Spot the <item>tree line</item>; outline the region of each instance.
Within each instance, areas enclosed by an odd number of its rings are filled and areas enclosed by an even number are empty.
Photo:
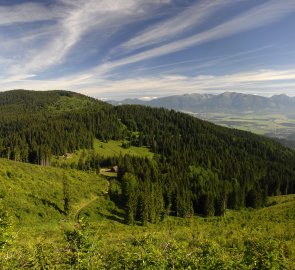
[[[125,209],[127,223],[142,222],[159,222],[166,214],[187,217],[197,213],[207,216],[214,215],[223,215],[227,208],[237,209],[243,207],[259,207],[264,205],[268,195],[295,193],[295,152],[270,139],[247,132],[221,127],[179,112],[171,111],[165,109],[131,105],[113,107],[104,103],[70,92],[60,91],[37,93],[26,91],[4,92],[0,105],[0,157],[49,166],[52,155],[59,155],[81,149],[92,149],[94,137],[103,140],[122,139],[129,141],[128,145],[147,146],[155,155],[154,160],[128,156],[121,156],[107,160],[94,153],[80,158],[78,164],[71,166],[83,170],[96,170],[101,166],[118,165],[119,169],[117,180],[116,199]],[[75,105],[69,111],[68,104]]]

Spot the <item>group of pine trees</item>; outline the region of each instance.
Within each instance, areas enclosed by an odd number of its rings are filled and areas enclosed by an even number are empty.
[[[295,192],[295,159],[294,152],[269,139],[246,132],[220,127],[184,114],[163,109],[153,109],[144,106],[117,106],[116,110],[121,120],[126,127],[137,134],[136,138],[131,138],[131,143],[135,145],[148,145],[156,155],[155,160],[157,167],[148,162],[142,167],[134,158],[126,164],[119,165],[120,170],[119,177],[123,186],[129,176],[131,183],[137,183],[137,199],[132,199],[132,212],[134,218],[143,222],[153,220],[143,213],[144,207],[141,197],[152,198],[155,193],[158,200],[150,199],[149,204],[155,206],[159,220],[165,212],[184,217],[197,213],[205,215],[223,215],[226,208],[237,209],[243,207],[259,207],[265,205],[267,195],[289,194]],[[122,170],[126,173],[127,177],[122,176]],[[139,195],[142,192],[144,196]]]
[[[118,159],[119,165],[118,180],[121,190],[119,199],[116,200],[121,203],[125,210],[126,215],[125,218],[126,223],[131,224],[138,221],[145,225],[148,222],[155,223],[160,221],[167,215],[174,215],[182,217],[190,217],[197,213],[205,216],[220,215],[224,215],[227,208],[237,209],[244,207],[258,207],[263,206],[266,200],[266,190],[262,190],[258,187],[244,185],[234,178],[230,181],[219,178],[218,174],[210,169],[199,166],[190,166],[185,170],[180,173],[168,164],[164,165],[153,160],[146,158],[133,157],[127,155]],[[119,193],[116,189],[113,193]]]
[[[94,137],[104,140],[113,139],[123,139],[128,141],[125,147],[146,145],[155,155],[153,160],[128,156],[105,159],[94,152],[81,156],[77,164],[72,164],[71,167],[83,170],[96,170],[100,167],[118,165],[119,169],[117,180],[121,189],[120,202],[126,211],[126,222],[133,223],[137,221],[157,223],[166,215],[172,214],[183,217],[191,216],[196,213],[206,215],[223,215],[226,208],[257,207],[264,205],[267,196],[272,195],[295,193],[295,152],[270,139],[250,133],[221,127],[179,112],[131,105],[114,107],[77,94],[63,91],[44,92],[14,91],[0,94],[0,156],[14,160],[46,165],[50,163],[52,155],[61,155],[81,149],[92,149]],[[75,106],[70,111],[66,105],[72,102]]]
[[[111,106],[97,101],[88,104],[87,109],[78,107],[70,111],[62,110],[56,105],[60,97],[68,97],[69,101],[77,95],[82,101],[88,98],[73,93],[62,91],[39,92],[23,91],[13,91],[9,92],[1,93],[0,98],[0,157],[11,159],[17,161],[27,162],[44,165],[50,164],[52,155],[60,155],[80,149],[91,149],[93,145],[93,138],[108,139],[119,139],[123,137],[121,124],[117,118],[112,112]]]

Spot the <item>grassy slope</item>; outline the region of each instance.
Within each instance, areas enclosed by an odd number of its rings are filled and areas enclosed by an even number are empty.
[[[73,96],[73,97],[62,96],[54,103],[49,105],[47,109],[48,109],[49,113],[56,113],[69,112],[81,109],[85,109],[90,106],[91,106],[92,102],[91,101],[86,99],[82,99],[81,97],[77,97]]]
[[[295,195],[286,195],[284,196],[270,197],[269,202],[267,207],[256,209],[227,210],[225,217],[213,217],[205,218],[198,216],[186,219],[173,217],[169,217],[159,224],[150,224],[147,226],[129,226],[105,219],[98,223],[91,223],[94,228],[98,226],[103,234],[107,234],[116,241],[123,243],[127,240],[131,240],[135,236],[143,236],[149,233],[160,236],[164,239],[173,237],[179,240],[189,239],[194,234],[200,241],[213,240],[218,242],[223,245],[234,245],[234,242],[242,238],[248,238],[255,237],[260,238],[267,237],[285,240],[292,243],[295,252],[295,231],[292,229],[295,228]],[[105,244],[111,239],[107,238]]]
[[[115,207],[110,211],[102,203],[99,210],[100,218],[91,221],[86,232],[87,241],[91,244],[91,251],[87,252],[85,259],[81,264],[85,265],[86,269],[196,269],[194,266],[188,268],[184,265],[198,265],[199,269],[295,269],[295,233],[293,229],[295,225],[295,195],[272,197],[274,204],[262,209],[245,209],[238,211],[227,211],[225,218],[213,217],[209,218],[197,217],[186,219],[170,217],[158,225],[136,226],[130,226],[119,223],[120,217],[114,214]],[[63,239],[63,229],[57,226],[50,231],[50,239],[44,226],[42,231],[25,233],[21,235],[18,243],[23,247],[30,243],[32,251],[36,243],[43,248],[43,252],[47,252],[51,246],[55,249],[50,251],[55,254],[53,258],[48,257],[53,264],[62,262],[64,257],[60,252],[59,245],[66,245]],[[74,223],[69,223],[61,225],[65,228],[75,228]],[[285,267],[279,268],[281,262]],[[85,208],[84,213],[90,210]],[[284,254],[283,259],[279,257]]]
[[[89,108],[89,106],[105,106],[109,107],[110,105],[104,102],[90,98],[84,95],[69,91],[58,90],[50,91],[39,91],[17,90],[11,90],[13,91],[0,92],[0,108],[2,113],[6,116],[10,113],[16,114],[14,113],[22,109],[27,113],[39,111],[47,111],[51,113],[61,113],[69,111],[73,111],[81,109]]]
[[[124,212],[116,207],[109,199],[107,195],[102,195],[108,188],[107,181],[94,174],[90,174],[77,171],[31,165],[0,159],[0,191],[1,203],[9,212],[17,217],[14,223],[16,234],[13,247],[20,256],[26,256],[19,247],[27,247],[31,250],[35,249],[35,244],[48,245],[44,246],[44,250],[52,246],[56,247],[55,252],[58,252],[58,246],[64,246],[64,229],[73,228],[75,220],[78,216],[89,218],[88,239],[93,245],[93,255],[88,254],[87,261],[96,260],[100,256],[105,260],[111,259],[109,265],[122,263],[116,269],[120,269],[126,264],[133,265],[134,261],[145,261],[150,264],[153,260],[158,265],[175,260],[189,259],[191,255],[199,257],[198,252],[209,252],[211,260],[219,260],[233,266],[235,262],[241,260],[240,254],[247,254],[247,241],[251,241],[251,252],[259,252],[253,257],[277,255],[276,246],[284,251],[291,267],[295,257],[295,195],[281,196],[270,198],[268,207],[257,209],[243,209],[239,211],[228,210],[224,218],[218,217],[204,218],[199,216],[188,219],[169,217],[158,225],[136,226],[127,226],[122,223]],[[55,209],[63,210],[63,181],[66,177],[69,184],[71,210],[67,217]],[[64,257],[60,252],[53,256],[60,256],[60,261]]]
[[[136,226],[128,226],[106,219],[91,223],[92,241],[98,243],[101,257],[112,256],[114,261],[110,265],[116,264],[118,269],[135,264],[139,262],[143,263],[141,269],[162,269],[160,265],[169,262],[174,264],[175,269],[184,269],[185,260],[191,261],[190,257],[200,260],[212,267],[200,269],[216,269],[219,264],[227,265],[218,269],[241,269],[240,263],[245,264],[244,260],[249,256],[249,268],[244,269],[279,269],[276,263],[282,261],[279,257],[280,252],[284,253],[284,265],[288,265],[290,269],[294,269],[295,265],[295,221],[295,195],[271,198],[272,204],[266,208],[258,209],[243,209],[239,211],[228,210],[225,217],[213,217],[209,218],[197,217],[185,219],[170,217],[158,225],[149,225],[144,227]],[[162,268],[172,269],[171,265]],[[144,268],[144,262],[150,267]],[[264,268],[270,263],[269,268]],[[263,262],[263,266],[258,265]]]
[[[70,215],[76,211],[81,205],[97,196],[101,195],[102,192],[107,190],[108,182],[95,174],[90,174],[72,170],[64,170],[57,168],[45,167],[34,165],[14,162],[2,159],[0,161],[0,192],[1,204],[6,208],[16,217],[17,223],[24,225],[43,223],[50,221],[57,221],[65,218],[64,212],[64,184],[65,180],[67,182],[71,209]]]
[[[161,224],[144,227],[134,226],[127,226],[122,224],[122,212],[113,205],[106,196],[101,196],[102,191],[107,191],[107,182],[96,175],[71,170],[43,167],[3,160],[0,160],[0,204],[5,206],[16,218],[16,228],[22,228],[15,240],[26,245],[29,241],[31,244],[43,242],[45,238],[47,242],[63,241],[63,230],[60,226],[72,226],[77,215],[90,217],[90,236],[91,242],[98,244],[97,251],[105,255],[116,250],[128,259],[147,256],[153,259],[160,257],[166,252],[175,248],[175,258],[178,251],[182,249],[186,258],[194,249],[204,243],[217,243],[217,256],[221,248],[225,261],[233,252],[237,257],[241,250],[245,250],[244,242],[248,239],[256,239],[262,243],[266,239],[274,239],[280,242],[288,244],[289,259],[295,261],[295,234],[293,229],[295,225],[295,195],[276,197],[275,204],[263,209],[253,210],[249,209],[238,211],[228,211],[225,218],[209,218],[195,217],[191,219],[182,219],[170,217]],[[120,146],[121,142],[115,142],[111,141],[106,144],[96,140],[95,145],[95,151],[101,151],[102,155],[109,156],[125,151],[131,151],[143,156],[146,150],[146,155],[153,155],[146,149],[124,149]],[[69,185],[71,210],[68,216],[63,215],[63,179],[67,179]],[[67,111],[68,98],[64,97],[59,103],[51,108],[52,112],[57,111]],[[73,98],[71,106],[75,107],[76,102]]]
[[[107,204],[108,199],[101,195],[108,190],[108,182],[104,179],[93,173],[86,173],[74,170],[66,170],[58,168],[49,167],[45,167],[0,159],[0,203],[15,216],[20,224],[27,225],[38,223],[42,223],[65,218],[64,214],[60,213],[63,209],[63,182],[66,178],[69,188],[71,209],[69,217],[74,217],[77,211],[81,210],[81,215],[88,216],[92,209],[92,203],[99,207],[99,214],[91,218],[92,221],[98,220],[103,221],[99,226],[103,226],[104,222],[107,224],[112,223],[114,227],[121,227],[126,229],[133,228],[145,231],[142,227],[129,227],[110,220],[120,220],[120,215],[116,216],[114,211],[109,211]],[[195,217],[188,222],[195,223],[198,228],[206,228],[206,230],[201,229],[203,235],[210,235],[210,230],[215,231],[216,229],[215,225],[220,223],[223,230],[216,235],[223,235],[227,229],[237,230],[239,226],[246,229],[247,233],[252,230],[258,230],[268,231],[272,234],[280,233],[285,234],[292,233],[287,229],[295,227],[295,195],[290,195],[286,196],[270,197],[268,207],[255,210],[249,209],[238,211],[228,210],[225,218],[209,218]],[[188,220],[175,218],[169,218],[167,222],[159,225],[150,225],[149,228],[160,228],[169,221],[172,224],[186,224]],[[228,220],[232,220],[231,225],[224,227]],[[209,226],[215,224],[213,227]]]

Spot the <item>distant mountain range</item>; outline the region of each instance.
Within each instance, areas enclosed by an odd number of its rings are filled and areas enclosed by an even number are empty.
[[[295,114],[295,97],[290,97],[284,94],[276,95],[269,97],[231,92],[226,92],[218,95],[208,94],[192,94],[178,95],[158,98],[147,101],[139,99],[127,99],[120,101],[107,101],[113,105],[130,104],[137,104],[155,107],[162,107],[179,111],[195,113],[216,113],[220,112],[225,113],[234,113],[238,114],[253,113],[272,113]]]

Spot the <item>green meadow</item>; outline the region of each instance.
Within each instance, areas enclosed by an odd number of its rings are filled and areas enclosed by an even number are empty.
[[[140,147],[132,146],[124,147],[124,143],[129,143],[126,141],[117,141],[113,140],[105,141],[94,139],[93,144],[93,149],[86,149],[78,150],[73,153],[67,153],[67,157],[63,156],[56,156],[52,157],[52,162],[60,165],[65,164],[70,164],[72,163],[77,164],[81,156],[86,156],[92,153],[97,154],[104,158],[111,158],[115,156],[117,157],[121,155],[123,156],[127,154],[131,156],[142,157],[153,158],[154,154],[148,148],[144,146]]]
[[[127,154],[131,156],[145,157],[152,158],[154,154],[152,152],[151,153],[147,147],[139,147],[131,146],[125,149],[122,145],[127,142],[125,141],[117,141],[111,140],[107,142],[104,142],[100,140],[96,139],[94,141],[94,151],[102,156],[107,157],[122,155],[126,155]]]

